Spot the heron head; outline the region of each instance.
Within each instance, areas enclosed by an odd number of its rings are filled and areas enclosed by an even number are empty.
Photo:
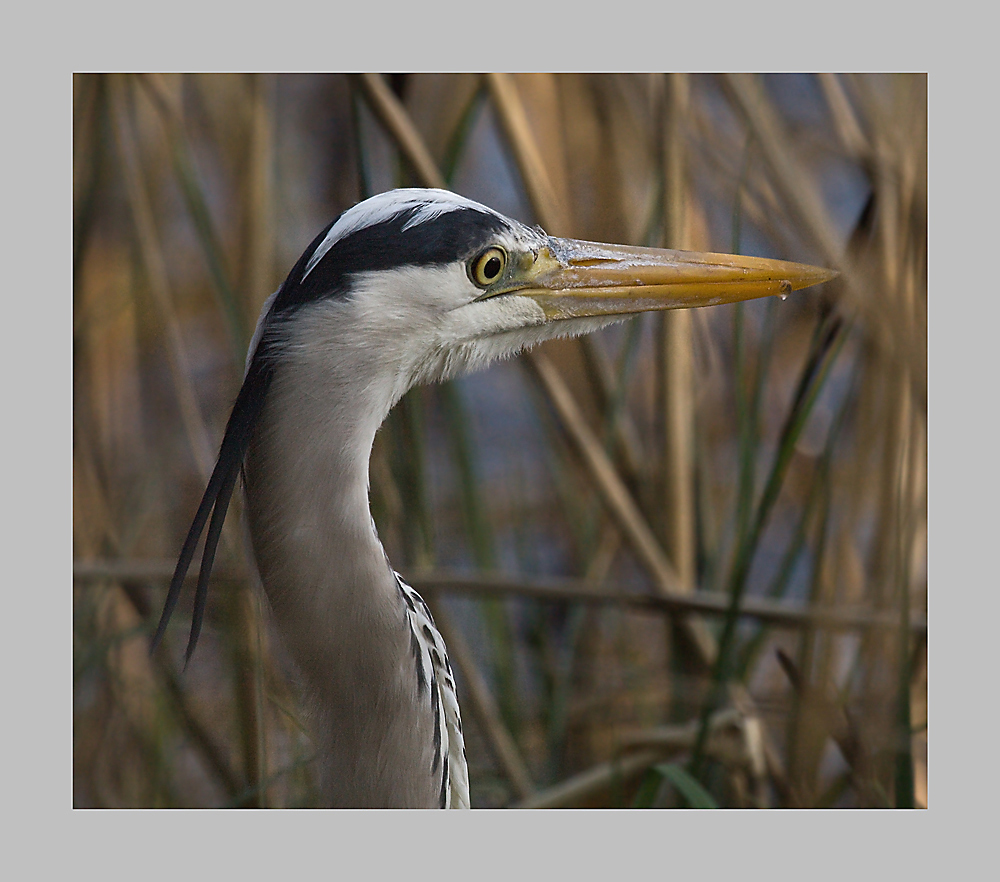
[[[414,383],[435,381],[477,368],[549,338],[584,334],[638,312],[712,305],[787,293],[833,278],[834,272],[800,264],[761,258],[603,244],[553,237],[446,190],[408,189],[382,193],[349,209],[317,237],[265,308],[254,344],[267,332],[277,347],[326,360],[334,372],[338,363],[357,376],[392,375],[392,403]]]

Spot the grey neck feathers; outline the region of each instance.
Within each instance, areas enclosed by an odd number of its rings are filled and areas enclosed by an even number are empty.
[[[348,353],[338,358],[318,345],[289,347],[276,369],[261,418],[247,452],[245,474],[248,518],[257,566],[283,640],[300,669],[312,711],[317,748],[323,759],[326,799],[331,805],[436,805],[438,794],[429,775],[425,784],[395,770],[431,765],[432,722],[427,701],[417,701],[409,630],[399,589],[372,522],[368,501],[368,463],[374,436],[392,403],[394,378],[360,370]],[[393,767],[386,766],[385,757],[394,757]]]

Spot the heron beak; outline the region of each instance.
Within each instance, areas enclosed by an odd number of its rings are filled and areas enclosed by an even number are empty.
[[[541,250],[530,267],[525,267],[519,294],[530,297],[541,306],[550,320],[635,313],[644,311],[707,306],[778,295],[784,298],[788,293],[833,279],[838,272],[797,263],[754,257],[604,244],[550,237],[548,247]]]

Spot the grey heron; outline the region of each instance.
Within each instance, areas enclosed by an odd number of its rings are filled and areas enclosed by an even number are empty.
[[[262,310],[248,353],[245,376],[226,428],[218,459],[182,549],[152,646],[160,642],[200,539],[207,526],[187,653],[189,660],[201,628],[212,566],[230,499],[241,471],[254,560],[279,631],[301,673],[321,762],[323,798],[329,806],[469,807],[468,775],[455,681],[444,643],[425,602],[392,570],[369,510],[368,463],[376,433],[394,404],[414,385],[439,381],[479,368],[550,338],[585,334],[641,311],[709,305],[787,293],[832,278],[828,270],[775,260],[602,244],[553,237],[449,191],[404,188],[375,196],[347,210],[317,235]]]

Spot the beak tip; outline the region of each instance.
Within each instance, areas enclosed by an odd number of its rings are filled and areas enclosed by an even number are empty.
[[[803,271],[799,277],[793,285],[794,289],[798,290],[816,285],[822,284],[833,280],[840,276],[840,272],[837,270],[825,268],[806,266],[802,266]]]

